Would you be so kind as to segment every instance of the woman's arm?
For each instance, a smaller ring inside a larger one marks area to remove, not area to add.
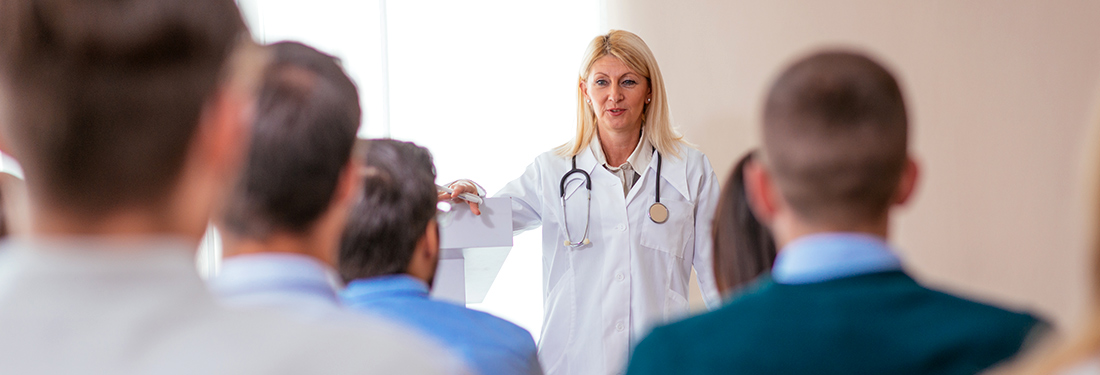
[[[543,167],[537,159],[529,165],[523,175],[509,183],[494,196],[511,198],[512,202],[513,234],[516,235],[525,231],[539,227],[542,223],[543,203]]]
[[[702,160],[704,164],[702,180],[697,194],[698,198],[695,207],[695,250],[693,258],[693,266],[696,272],[702,295],[708,310],[714,310],[721,306],[721,297],[718,291],[714,273],[712,260],[713,254],[713,241],[711,237],[713,221],[720,194],[717,177],[711,166],[708,158],[704,155]]]

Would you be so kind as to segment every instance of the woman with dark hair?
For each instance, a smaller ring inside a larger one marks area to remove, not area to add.
[[[713,264],[718,289],[723,296],[727,296],[741,288],[762,274],[770,270],[777,255],[775,243],[769,230],[756,219],[749,206],[744,184],[743,173],[746,164],[753,160],[755,149],[745,154],[736,164],[722,190],[712,229],[714,247]]]

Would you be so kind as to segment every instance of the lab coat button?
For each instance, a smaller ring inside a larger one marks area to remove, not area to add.
[[[624,280],[625,278],[625,277],[622,273],[618,273],[616,276],[616,279],[620,281]]]
[[[618,225],[614,228],[620,231],[625,231],[626,227],[625,225],[620,225],[622,224]]]
[[[620,332],[624,331],[625,327],[625,325],[624,324],[620,322],[621,323],[617,323],[616,327],[616,331]]]

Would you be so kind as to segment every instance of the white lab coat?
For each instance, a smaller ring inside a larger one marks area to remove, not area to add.
[[[686,315],[688,311],[687,299],[690,273],[694,265],[707,307],[714,308],[720,303],[713,275],[712,258],[711,223],[719,193],[717,178],[707,157],[699,151],[685,146],[678,157],[664,154],[659,199],[669,209],[669,219],[661,225],[649,220],[648,211],[655,200],[657,153],[624,199],[621,179],[599,165],[589,147],[577,156],[577,167],[588,172],[592,181],[589,245],[573,248],[565,246],[564,220],[560,200],[560,180],[572,167],[570,159],[550,151],[537,157],[520,178],[509,183],[496,196],[512,198],[514,233],[543,226],[543,272],[544,320],[538,355],[547,375],[576,374],[615,374],[624,371],[631,347],[655,326]],[[575,173],[567,181],[565,191],[572,242],[580,241],[584,232],[587,191],[581,174]]]

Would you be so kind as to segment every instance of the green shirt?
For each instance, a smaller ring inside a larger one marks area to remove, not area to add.
[[[855,276],[811,284],[793,285],[777,284],[765,276],[721,309],[656,329],[637,346],[628,369],[630,375],[657,374],[974,374],[1013,356],[1020,348],[1033,329],[1044,325],[1034,316],[967,300],[923,287],[900,270]]]

